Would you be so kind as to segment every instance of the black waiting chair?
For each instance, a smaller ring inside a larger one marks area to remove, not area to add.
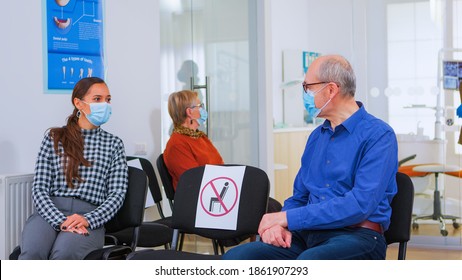
[[[129,245],[117,245],[119,244],[105,246],[104,248],[96,250],[88,254],[85,258],[90,260],[107,259],[124,259],[128,253],[134,251],[138,245],[139,233],[139,229],[143,222],[148,183],[148,177],[144,171],[134,167],[128,166],[129,178],[128,188],[124,202],[121,208],[118,212],[115,217],[105,224],[106,232],[106,237],[126,229],[132,232],[132,239]]]
[[[172,178],[164,161],[163,154],[160,154],[156,161],[156,165],[160,175],[165,192],[170,204],[172,211],[173,209],[174,199],[175,195],[175,191],[173,187]],[[223,254],[225,250],[225,247],[229,247],[237,245],[243,241],[249,238],[253,238],[253,235],[245,235],[233,239],[219,240],[212,240],[214,251],[215,254],[219,254],[218,249],[219,247],[221,254]],[[281,203],[274,199],[270,197],[268,202],[268,206],[267,213],[277,212],[281,211],[282,207]],[[183,245],[184,239],[184,234],[180,234],[179,250],[181,250]]]
[[[139,236],[137,244],[138,247],[154,247],[163,246],[168,249],[172,238],[173,230],[171,227],[171,217],[165,217],[162,207],[162,194],[153,166],[150,161],[144,158],[129,156],[131,157],[127,157],[127,161],[135,160],[139,160],[141,167],[148,177],[149,181],[149,189],[154,202],[156,205],[160,218],[152,221],[144,221],[139,228]],[[131,244],[133,240],[133,233],[131,229],[128,228],[121,231],[111,233],[111,235],[114,239],[114,244]]]
[[[91,252],[84,259],[96,260],[101,259],[125,259],[126,255],[134,250],[137,246],[139,227],[143,221],[145,200],[147,191],[148,179],[145,172],[139,169],[132,167],[128,167],[129,177],[128,188],[124,202],[121,208],[115,216],[109,222],[105,224],[106,234],[111,234],[127,228],[131,230],[134,238],[129,246],[117,245],[112,244]],[[18,259],[21,251],[18,245],[9,256],[10,261]]]
[[[162,182],[163,188],[172,210],[173,211],[174,200],[175,194],[175,190],[173,186],[173,182],[171,174],[169,172],[164,160],[163,154],[160,154],[156,161],[156,165]],[[222,253],[224,252],[224,246],[231,246],[236,245],[242,241],[240,240],[236,240],[224,241],[220,242],[217,240],[212,240],[212,244],[214,249],[214,254],[219,255],[218,248],[220,248]],[[180,233],[179,236],[180,242],[179,240],[178,250],[182,251],[185,236],[184,233]],[[223,242],[229,242],[224,244]]]
[[[170,250],[141,250],[130,253],[126,258],[130,260],[149,259],[165,260],[186,259],[220,259],[221,255],[209,255],[180,251],[177,250],[178,237],[180,232],[194,234],[214,240],[220,240],[238,238],[245,235],[257,235],[258,227],[262,216],[266,214],[270,187],[269,180],[265,172],[258,168],[246,165],[240,193],[239,206],[237,214],[237,219],[236,230],[196,227],[196,213],[201,195],[201,184],[205,168],[206,167],[202,166],[185,171],[180,178],[175,196],[175,202],[172,217],[174,232],[174,236],[172,239],[172,245]],[[217,215],[214,219],[217,221],[224,216]],[[233,197],[229,189],[227,196]],[[231,165],[223,165],[224,170]],[[209,208],[202,206],[204,211]]]
[[[169,172],[164,160],[163,155],[164,154],[160,154],[156,160],[156,164],[161,180],[165,194],[169,202],[172,211],[173,211],[173,207],[175,194],[175,190],[174,190],[172,177]]]
[[[408,175],[398,172],[396,178],[398,190],[391,203],[392,212],[390,225],[387,231],[384,233],[387,244],[399,243],[398,260],[403,260],[406,258],[407,242],[410,240],[411,232],[412,215],[414,196],[414,187],[412,181]]]
[[[153,166],[149,160],[145,158],[132,156],[127,156],[127,162],[136,161],[138,160],[143,170],[146,174],[148,176],[149,182],[148,186],[153,200],[156,206],[158,212],[161,219],[165,219],[167,218],[164,213],[162,205],[162,201],[163,199],[160,186]]]
[[[173,186],[173,180],[171,175],[169,172],[164,160],[163,153],[161,153],[156,160],[156,165],[161,181],[164,192],[168,200],[170,208],[173,212],[174,199],[175,195],[175,190]],[[178,248],[180,250],[182,250],[182,248],[184,240],[184,234],[180,233],[180,242]]]

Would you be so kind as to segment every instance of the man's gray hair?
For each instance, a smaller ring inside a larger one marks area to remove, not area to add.
[[[329,57],[322,61],[319,67],[319,79],[322,81],[331,82],[335,82],[340,88],[340,92],[344,95],[348,95],[354,97],[356,89],[356,79],[355,74],[352,68],[350,63],[344,58],[340,56],[333,56]]]

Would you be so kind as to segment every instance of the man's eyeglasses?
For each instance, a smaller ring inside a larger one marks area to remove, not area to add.
[[[302,84],[304,92],[307,93],[307,89],[308,90],[310,86],[321,84],[325,84],[330,82],[323,82],[307,83],[303,82]]]
[[[199,103],[201,104],[191,106],[191,108],[198,108],[196,107],[204,108],[204,103]]]

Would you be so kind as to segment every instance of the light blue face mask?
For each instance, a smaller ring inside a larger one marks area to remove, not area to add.
[[[82,101],[90,106],[90,111],[92,111],[88,114],[84,113],[86,117],[89,122],[96,126],[100,126],[108,121],[112,113],[112,108],[110,104],[106,102],[94,103],[89,103]]]
[[[208,117],[208,113],[207,112],[204,108],[200,108],[200,118],[198,119],[197,120],[200,125],[203,125],[206,121]]]
[[[315,104],[314,99],[315,94],[324,88],[325,88],[325,86],[316,91],[317,92],[310,91],[308,88],[307,93],[303,92],[303,100],[305,109],[307,110],[309,114],[313,119],[318,117],[318,116],[325,107],[329,104],[332,99],[331,97],[322,107],[318,109]]]
[[[309,115],[315,118],[316,118],[318,114],[319,116],[320,110],[315,107],[314,98],[313,96],[306,94],[308,93],[303,93],[303,100],[305,109],[308,111]]]

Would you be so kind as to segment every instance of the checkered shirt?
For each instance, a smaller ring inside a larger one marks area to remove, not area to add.
[[[101,227],[113,217],[122,206],[128,186],[128,170],[123,143],[121,139],[99,128],[89,130],[81,129],[84,140],[84,157],[91,162],[91,167],[79,166],[79,176],[85,180],[80,183],[74,180],[74,189],[68,188],[62,166],[62,156],[58,156],[54,151],[53,140],[48,132],[42,141],[36,164],[32,195],[36,210],[56,231],[67,217],[52,203],[51,197],[70,197],[77,198],[97,206],[96,209],[84,215],[92,229]],[[63,147],[59,142],[59,154],[63,154]]]

